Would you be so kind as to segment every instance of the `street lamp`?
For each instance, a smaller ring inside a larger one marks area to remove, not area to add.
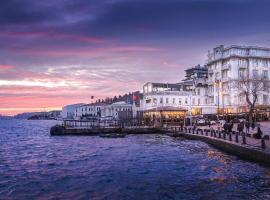
[[[221,80],[217,79],[216,78],[215,83],[217,86],[218,99],[217,100],[218,106],[217,115],[218,121],[219,119],[219,96],[220,90],[219,85],[220,87]]]

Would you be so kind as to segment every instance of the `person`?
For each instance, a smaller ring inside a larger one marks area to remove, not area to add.
[[[253,120],[251,125],[252,129],[253,131],[255,128],[255,122]]]
[[[257,132],[258,133],[254,134],[254,138],[259,139],[261,139],[263,135],[263,133],[259,125],[258,124]]]
[[[248,120],[247,120],[245,124],[246,129],[246,133],[249,133],[250,124]]]
[[[209,119],[208,121],[208,123],[209,129],[211,127],[211,123]]]
[[[244,126],[243,122],[239,122],[237,128],[238,131],[240,135],[243,133]]]
[[[197,130],[197,126],[194,122],[192,133],[195,134],[196,128]]]
[[[226,134],[228,131],[228,123],[226,121],[223,126],[223,128]]]
[[[229,133],[231,133],[233,128],[233,122],[232,119],[229,123],[228,129]]]
[[[181,131],[183,131],[183,123],[181,123],[180,127],[181,125]]]

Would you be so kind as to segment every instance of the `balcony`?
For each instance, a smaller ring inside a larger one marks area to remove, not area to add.
[[[245,65],[239,65],[238,68],[241,69],[246,69],[247,67],[246,63]]]
[[[208,69],[208,73],[211,74],[215,73],[214,72],[214,70],[212,69]]]
[[[229,64],[224,64],[226,65],[222,65],[222,70],[230,70],[231,69],[231,65]]]
[[[222,82],[229,82],[231,79],[228,77],[223,77],[222,80]]]

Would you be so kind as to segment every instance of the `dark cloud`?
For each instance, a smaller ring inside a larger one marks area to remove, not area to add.
[[[47,10],[43,10],[40,6],[36,5],[34,1],[24,0],[9,0],[5,1],[1,1],[0,4],[0,24],[5,25],[32,25],[36,23],[40,23],[53,18],[52,13]]]
[[[241,33],[254,30],[260,31],[270,26],[269,22],[270,14],[269,9],[270,1],[250,1],[252,0],[238,1],[227,0],[221,1],[206,0],[196,1],[156,0],[143,1],[139,0],[137,1],[129,1],[119,2],[110,6],[106,12],[99,16],[92,25],[86,26],[87,21],[86,20],[82,27],[88,27],[90,32],[92,31],[99,35],[118,35],[125,36],[126,34],[134,36],[139,34],[143,36],[162,36],[166,39],[166,36],[173,36],[177,37],[194,35],[199,36],[204,36],[210,33],[216,33],[224,35],[228,33]]]

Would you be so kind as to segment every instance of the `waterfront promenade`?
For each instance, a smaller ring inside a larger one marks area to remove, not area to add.
[[[191,126],[180,128],[182,127],[170,127],[166,130],[168,130],[168,135],[175,137],[183,137],[187,139],[191,139],[200,140],[210,144],[214,146],[219,149],[223,150],[229,153],[251,161],[257,162],[263,164],[270,166],[270,143],[269,139],[261,138],[263,139],[256,139],[251,136],[255,131],[249,132],[252,134],[241,134],[234,129],[231,133],[226,133],[222,130],[218,130],[216,126],[210,127],[210,128],[205,126],[201,127],[197,127],[195,128]]]
[[[252,147],[256,147],[260,148],[261,146],[261,141],[260,139],[256,139],[252,136],[256,133],[257,133],[257,127],[254,129],[250,128],[249,131],[249,135],[248,133],[246,139],[246,143],[247,147],[248,145]],[[266,121],[268,122],[260,122],[259,124],[264,136],[269,137],[270,137],[270,122]],[[265,142],[265,149],[266,151],[270,151],[270,140],[268,139],[266,139]],[[218,126],[216,125],[212,125],[210,128],[216,130],[216,131],[218,130]],[[237,124],[234,124],[232,131],[237,132]],[[207,128],[207,130],[210,127],[206,126],[198,126],[197,128],[203,129]],[[245,133],[247,133],[246,127],[244,130]],[[220,128],[220,130],[223,130],[223,128]]]

